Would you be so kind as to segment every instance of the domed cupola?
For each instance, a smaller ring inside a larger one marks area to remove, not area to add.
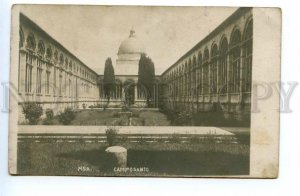
[[[116,60],[115,75],[138,75],[138,73],[139,61],[142,53],[145,53],[144,47],[137,37],[134,30],[132,29],[128,38],[123,41],[120,46],[118,52],[118,57]]]
[[[134,30],[132,29],[128,38],[123,41],[120,46],[118,51],[118,55],[134,54],[138,54],[145,53],[143,44],[137,39],[136,35]]]

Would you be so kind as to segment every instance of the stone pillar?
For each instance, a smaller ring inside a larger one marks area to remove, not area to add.
[[[19,76],[18,87],[18,93],[25,93],[25,80],[26,72],[25,74],[26,70],[26,52],[24,50],[20,49],[19,56],[19,68],[18,72]]]
[[[195,67],[198,65],[195,65],[194,74],[195,75],[194,82],[194,87],[195,91],[194,94],[194,98],[197,98],[198,100],[198,78],[199,80],[198,75],[198,71],[199,73],[198,67]],[[196,101],[198,101],[197,99]]]
[[[108,147],[105,151],[107,156],[107,161],[108,167],[126,167],[127,165],[127,149],[123,148],[125,147],[117,146],[110,146],[112,147]]]
[[[209,90],[208,88],[209,91],[208,92],[210,96],[211,92],[211,84],[212,76],[211,63],[209,62],[207,66],[208,66],[208,84]]]
[[[137,100],[137,84],[135,84],[134,87],[134,99],[136,103]]]
[[[37,100],[35,99],[37,87],[37,56],[36,58],[35,54],[30,54],[33,55],[32,66],[33,64],[32,69],[32,86],[30,94],[31,93],[34,95],[30,98],[34,99],[30,101]]]
[[[226,80],[227,86],[227,109],[226,113],[227,112],[225,116],[225,118],[229,118],[230,106],[231,105],[230,102],[231,104],[230,91],[230,87],[231,77],[230,79],[231,73],[231,68],[232,64],[231,66],[230,52],[228,52],[227,57],[227,82]]]
[[[216,81],[217,79],[216,83],[216,87],[217,101],[219,101],[219,86],[220,88],[219,79],[219,68],[220,64],[219,55],[216,60]]]
[[[200,69],[202,69],[201,74],[202,75],[201,78],[201,89],[202,101],[203,103],[204,95],[203,97],[204,93],[204,69],[202,65]]]
[[[241,51],[240,64],[240,77],[239,86],[240,84],[239,88],[240,96],[240,100],[242,100],[242,94],[244,82],[245,75],[243,74],[245,73],[244,70],[244,58],[245,60],[243,49],[242,47],[241,49],[240,53]]]
[[[227,79],[226,77],[227,81],[226,80],[227,87],[227,94],[229,94],[230,88],[230,81],[231,81],[230,77],[231,73],[230,75],[231,69],[231,67],[230,56],[228,52],[226,59],[227,59],[227,71],[226,69],[227,73],[226,72],[227,76]]]

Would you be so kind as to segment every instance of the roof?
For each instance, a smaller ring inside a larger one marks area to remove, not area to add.
[[[67,49],[61,44],[57,41],[44,30],[40,27],[34,22],[25,15],[22,13],[20,13],[20,22],[27,25],[31,26],[34,30],[43,34],[46,38],[50,40],[56,45],[62,49],[66,53],[79,62],[86,68],[95,74],[98,75],[98,74],[84,63]]]
[[[176,65],[181,61],[190,55],[197,49],[202,45],[218,34],[220,32],[233,21],[241,16],[246,12],[252,9],[252,7],[242,7],[237,10],[225,20],[210,33],[199,42],[192,48],[181,57],[172,65],[165,70],[161,75],[162,76],[165,74]]]

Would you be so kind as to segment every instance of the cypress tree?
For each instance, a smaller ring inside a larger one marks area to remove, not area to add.
[[[106,98],[107,96],[108,102],[110,101],[111,93],[113,92],[115,85],[115,80],[114,69],[113,67],[111,58],[107,58],[105,62],[104,77],[103,81],[104,85],[104,91]]]
[[[155,70],[153,61],[148,57],[144,54],[142,54],[140,59],[139,64],[138,81],[139,85],[145,87],[146,91],[147,105],[150,106],[150,98],[152,97],[153,91],[153,87],[155,80]]]

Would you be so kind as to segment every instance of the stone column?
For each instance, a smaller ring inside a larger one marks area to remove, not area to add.
[[[239,86],[240,84],[239,89],[240,97],[240,101],[242,101],[242,96],[243,96],[242,94],[244,82],[245,75],[243,74],[245,73],[244,70],[244,58],[245,60],[243,49],[242,47],[241,49],[240,53],[241,51],[240,64],[240,77]]]
[[[211,87],[212,73],[210,61],[207,66],[208,66],[208,86],[209,90],[208,88],[209,92],[208,90],[209,96],[211,93]]]
[[[204,95],[203,97],[204,93],[204,69],[202,65],[200,69],[202,69],[201,74],[202,75],[201,78],[201,89],[202,101],[203,103]]]
[[[219,101],[219,86],[220,88],[219,79],[219,68],[220,64],[219,55],[216,60],[216,81],[217,79],[216,83],[216,87],[217,101]]]
[[[20,49],[19,56],[19,68],[18,72],[19,76],[18,87],[18,92],[19,94],[24,93],[25,93],[25,84],[26,68],[26,52],[24,50]]]
[[[31,92],[29,92],[33,94],[34,95],[30,98],[31,100],[32,101],[33,101],[32,98],[35,99],[37,87],[37,56],[36,58],[35,54],[31,54],[29,55],[33,55],[32,66],[32,79],[31,83],[32,81]]]
[[[137,84],[135,82],[134,89],[134,99],[136,103],[137,100]]]
[[[227,73],[226,72],[227,76],[227,79],[226,77],[227,82],[226,80],[227,88],[227,94],[229,94],[230,88],[230,81],[231,81],[230,77],[231,73],[230,75],[231,69],[230,55],[228,52],[226,56],[227,62],[227,71],[226,69]]]

